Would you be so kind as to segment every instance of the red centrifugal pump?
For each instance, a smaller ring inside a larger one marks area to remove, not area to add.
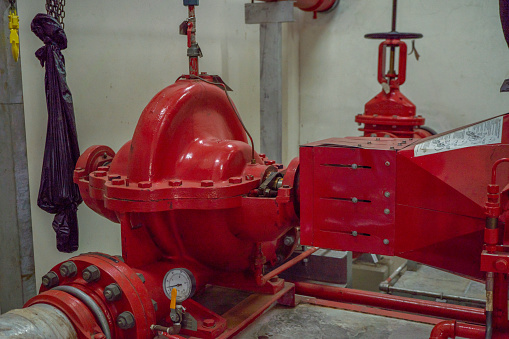
[[[198,338],[229,338],[238,333],[274,302],[295,306],[295,293],[395,310],[437,316],[446,320],[435,327],[430,338],[448,338],[457,335],[470,338],[507,338],[509,334],[508,308],[509,238],[505,228],[509,199],[509,158],[509,115],[500,116],[425,139],[365,137],[333,138],[300,146],[300,156],[285,167],[256,153],[224,83],[217,77],[199,73],[196,61],[198,46],[192,37],[190,58],[190,73],[158,93],[142,112],[132,139],[117,152],[106,146],[91,146],[80,156],[73,177],[87,206],[121,226],[122,256],[113,256],[102,253],[85,253],[57,265],[43,277],[40,294],[30,300],[23,309],[0,317],[0,334],[11,331],[28,336],[107,339],[179,338],[183,335]],[[278,277],[279,273],[318,249],[313,247],[286,263],[300,240],[301,245],[401,256],[487,282],[487,310],[305,283],[289,283]],[[207,284],[229,287],[264,294],[262,301],[251,305],[249,313],[227,318],[238,309],[219,315],[193,299]],[[196,32],[186,28],[185,32],[190,38]],[[193,27],[189,19],[182,28]],[[191,7],[196,0],[186,0]],[[16,326],[2,327],[5,322]]]

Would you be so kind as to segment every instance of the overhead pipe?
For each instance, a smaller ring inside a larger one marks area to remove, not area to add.
[[[485,324],[486,318],[483,309],[479,308],[447,304],[424,300],[418,300],[410,298],[401,297],[373,292],[315,284],[300,282],[295,282],[296,292],[298,294],[329,300],[363,305],[401,311],[452,319],[481,324]]]
[[[477,339],[483,339],[485,336],[485,329],[483,326],[461,323],[459,323],[454,320],[444,321],[437,324],[433,329],[430,335],[430,339],[444,339],[460,337],[464,338]]]
[[[338,5],[340,0],[295,0],[295,6],[304,11],[313,12],[326,12],[334,9]],[[267,2],[274,2],[279,0],[261,0]]]

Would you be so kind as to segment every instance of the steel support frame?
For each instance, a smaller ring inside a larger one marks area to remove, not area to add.
[[[13,60],[9,38],[10,33],[7,23],[10,5],[8,1],[0,1],[0,83],[2,87],[0,94],[0,185],[2,193],[0,201],[0,313],[22,307],[24,303],[36,294],[30,202],[30,194],[28,180],[27,153],[21,71],[21,63]]]
[[[280,1],[282,2],[252,3],[245,4],[245,20],[246,24],[260,24],[260,151],[266,154],[278,163],[282,163],[282,121],[283,117],[282,112],[282,22],[290,22],[294,21],[293,12],[293,2],[289,1]]]

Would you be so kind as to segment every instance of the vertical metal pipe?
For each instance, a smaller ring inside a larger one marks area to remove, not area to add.
[[[13,60],[9,38],[8,24],[4,21],[8,16],[10,4],[6,1],[0,1],[0,69],[0,82],[2,89],[0,97],[0,185],[2,192],[0,199],[0,238],[2,242],[0,249],[0,307],[3,312],[16,308],[22,307],[25,302],[36,294],[32,231],[30,205],[24,112],[22,96],[21,64]]]
[[[393,0],[392,17],[392,22],[391,29],[392,31],[396,31],[396,27],[397,13],[397,0]]]

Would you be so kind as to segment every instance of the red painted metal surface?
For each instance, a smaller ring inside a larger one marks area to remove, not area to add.
[[[65,314],[72,324],[78,336],[78,339],[86,339],[95,338],[100,338],[104,334],[94,318],[94,317],[90,310],[84,305],[82,301],[71,295],[63,291],[51,290],[30,299],[23,307],[29,307],[36,304],[47,304],[55,307]]]
[[[298,294],[335,301],[371,306],[394,310],[427,315],[440,317],[450,319],[456,319],[479,324],[483,324],[485,320],[484,310],[476,308],[463,306],[454,305],[402,297],[366,291],[314,284],[299,282],[295,282],[296,292]]]
[[[77,271],[75,275],[66,277],[62,276],[59,270],[60,264],[50,270],[58,274],[59,286],[71,286],[88,295],[99,307],[106,318],[113,338],[131,338],[148,339],[153,337],[149,327],[156,322],[156,314],[151,299],[160,298],[148,290],[142,281],[130,267],[115,257],[99,253],[89,253],[69,259],[76,265]],[[61,309],[70,319],[76,328],[89,327],[91,322],[97,325],[95,319],[83,302],[65,292],[53,290],[49,290],[41,285],[40,294],[30,300],[25,307],[35,303],[46,303]],[[120,329],[116,324],[117,316],[126,311],[131,312],[136,320],[136,324],[133,328],[126,330]],[[113,283],[117,284],[121,291],[121,298],[111,303],[105,299],[103,292],[105,287]],[[100,270],[100,278],[96,281],[88,282],[83,279],[82,272],[92,264]],[[83,316],[77,317],[73,312],[86,312]],[[68,308],[61,308],[61,304],[73,306]]]
[[[493,162],[509,153],[509,118],[506,114],[503,118],[503,132],[500,143],[448,150],[441,143],[456,135],[465,135],[465,140],[476,137],[464,133],[463,128],[426,139],[355,138],[330,139],[301,146],[300,157],[301,161],[299,189],[301,193],[301,240],[303,244],[326,248],[392,255],[396,255],[483,281],[484,273],[480,271],[480,255],[482,250],[485,219],[485,198],[486,184],[490,182]],[[426,142],[432,143],[438,151],[431,154],[415,156],[415,148]],[[508,182],[509,172],[507,167],[501,167],[498,183],[504,186]]]
[[[389,310],[368,306],[349,303],[344,303],[335,301],[320,299],[313,297],[303,296],[299,295],[297,298],[297,302],[326,307],[339,309],[387,317],[429,324],[435,325],[441,322],[442,319],[414,314],[407,313]]]
[[[453,320],[448,321],[444,321],[436,325],[432,331],[430,335],[430,339],[439,339],[456,338],[457,336],[462,338],[477,339],[485,339],[485,328],[481,326],[463,323],[459,323]]]
[[[330,10],[335,7],[340,0],[295,0],[295,6],[304,11],[315,12],[324,12]],[[271,2],[280,1],[282,0],[264,0],[262,1]]]
[[[377,79],[379,83],[386,87],[383,90],[366,104],[364,114],[360,114],[356,116],[355,121],[360,124],[365,124],[359,130],[364,132],[364,136],[369,137],[423,138],[432,135],[428,131],[418,128],[425,123],[425,119],[421,116],[416,116],[416,108],[414,104],[400,92],[399,87],[405,82],[406,78],[407,45],[399,39],[388,39],[379,44],[378,71]],[[396,50],[399,50],[398,73],[393,69]],[[387,50],[391,50],[391,69],[386,71],[387,56]]]
[[[232,103],[221,88],[200,80],[182,79],[158,93],[143,111],[132,139],[116,153],[104,146],[93,146],[82,155],[75,171],[75,178],[86,203],[95,211],[121,224],[123,257],[127,265],[144,276],[146,281],[143,287],[158,304],[155,320],[162,321],[169,315],[170,304],[162,289],[162,282],[167,270],[184,266],[194,274],[199,289],[209,283],[258,292],[274,294],[283,289],[285,283],[279,278],[258,285],[255,278],[263,273],[263,264],[271,265],[290,255],[295,245],[285,246],[282,239],[288,234],[299,237],[295,228],[298,224],[295,202],[295,184],[299,162],[294,160],[287,169],[255,153],[252,162],[252,150]],[[218,337],[225,329],[225,320],[190,300],[186,300],[183,305],[198,321],[198,331],[181,331],[187,335],[204,338]],[[265,197],[257,193],[257,189],[269,174],[276,172],[285,175],[275,197]],[[207,319],[216,319],[212,328],[202,323]]]

